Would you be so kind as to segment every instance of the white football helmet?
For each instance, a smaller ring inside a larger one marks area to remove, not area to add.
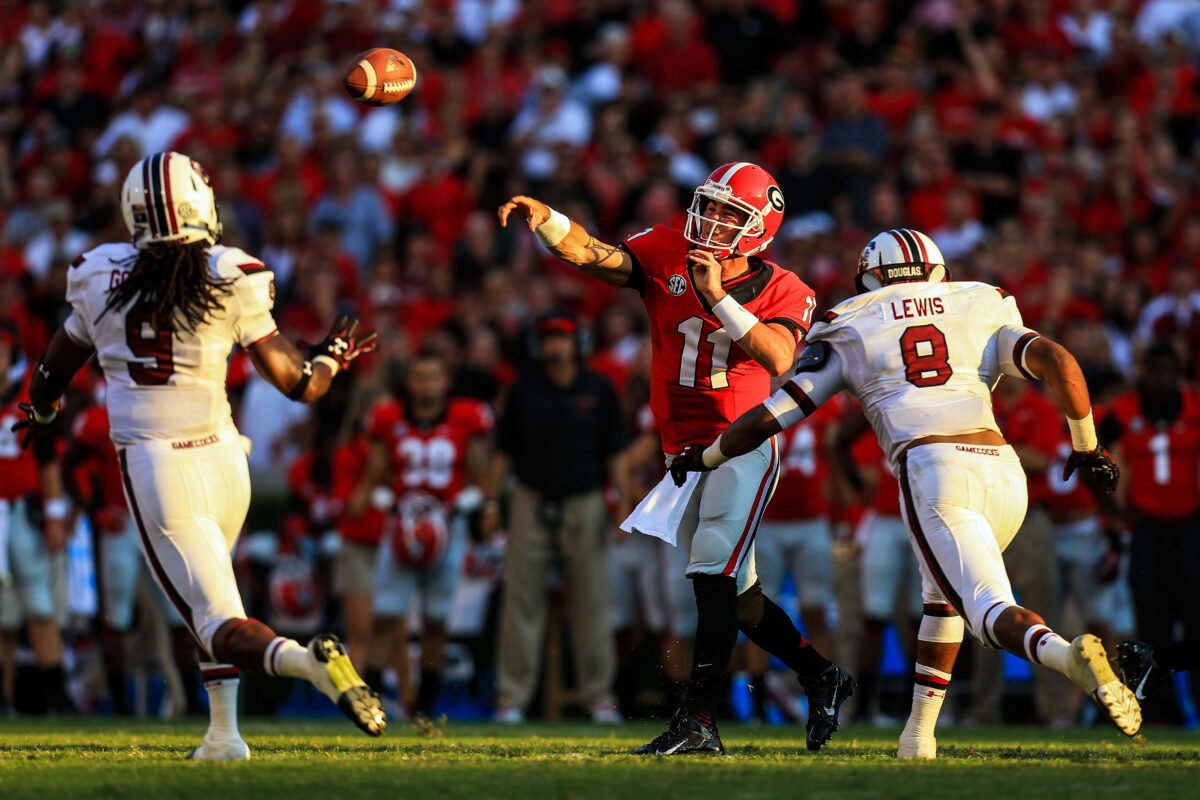
[[[122,213],[133,244],[140,248],[152,242],[175,242],[184,243],[204,241],[214,244],[220,241],[222,230],[217,205],[208,174],[199,163],[178,152],[163,152],[147,156],[132,167],[125,180],[121,194]]]
[[[910,229],[893,229],[879,234],[868,243],[861,254],[855,284],[860,293],[897,283],[914,282],[942,282],[950,279],[943,255],[932,239],[923,233]]]

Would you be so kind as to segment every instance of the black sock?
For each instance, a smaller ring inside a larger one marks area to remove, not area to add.
[[[766,721],[767,717],[767,691],[764,674],[752,676],[750,688],[753,705],[753,713],[756,718]]]
[[[692,578],[697,605],[697,629],[694,644],[693,667],[688,699],[688,711],[708,724],[714,719],[722,693],[727,687],[727,669],[738,635],[737,585],[735,578],[723,576],[697,575]]]
[[[113,715],[127,715],[131,713],[126,692],[126,676],[113,670],[106,672],[106,682],[112,704]]]
[[[441,690],[442,674],[440,670],[428,670],[422,669],[420,673],[420,683],[417,694],[417,710],[428,718],[432,718],[433,710]]]
[[[65,675],[62,665],[61,664],[39,669],[39,675],[47,712],[61,713],[69,710],[65,687]]]
[[[855,689],[856,703],[856,715],[859,720],[865,720],[869,718],[871,711],[871,704],[877,682],[877,674],[875,670],[860,670],[856,678],[857,684]]]
[[[1160,645],[1154,647],[1154,657],[1159,667],[1166,671],[1188,671],[1200,668],[1200,638],[1191,638]]]
[[[785,612],[770,599],[763,595],[763,615],[757,626],[743,626],[742,631],[754,643],[779,659],[802,678],[817,676],[831,664],[802,635]]]
[[[363,675],[364,682],[382,696],[383,692],[383,680],[381,668],[368,667],[364,670]]]

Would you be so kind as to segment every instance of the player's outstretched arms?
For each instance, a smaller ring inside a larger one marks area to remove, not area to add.
[[[672,462],[670,470],[676,486],[682,486],[686,479],[686,472],[712,470],[729,460],[753,451],[769,438],[782,430],[780,422],[763,403],[746,412],[736,420],[707,448],[695,444],[687,446]]]
[[[1033,340],[1024,351],[1024,363],[1032,377],[1043,379],[1050,386],[1059,407],[1064,413],[1071,433],[1073,452],[1064,466],[1063,479],[1067,480],[1079,467],[1088,470],[1101,492],[1112,493],[1116,489],[1119,479],[1119,469],[1109,453],[1099,444],[1092,415],[1089,393],[1081,370],[1076,360],[1063,346],[1043,336]]]
[[[516,195],[497,209],[501,227],[507,227],[511,217],[514,221],[524,218],[529,228],[552,254],[588,275],[615,286],[627,286],[633,267],[632,260],[628,253],[619,247],[598,241],[579,225],[540,201],[527,196]]]
[[[283,394],[296,401],[310,403],[322,397],[328,390],[334,376],[360,356],[374,351],[378,344],[376,331],[359,332],[357,318],[341,315],[334,322],[330,331],[320,343],[302,350],[283,336],[272,336],[249,348],[249,355],[257,371]]]
[[[29,385],[30,403],[20,405],[27,416],[13,425],[12,432],[23,431],[22,448],[28,447],[32,440],[52,425],[57,416],[61,397],[75,374],[94,354],[93,348],[77,343],[61,326],[55,333],[46,351],[38,363]]]

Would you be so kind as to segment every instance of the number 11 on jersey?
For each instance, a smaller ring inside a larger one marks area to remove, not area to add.
[[[702,354],[701,339],[705,320],[697,316],[691,316],[677,326],[677,331],[685,337],[682,352],[679,373],[679,385],[694,388]],[[704,340],[711,345],[710,366],[710,385],[712,389],[723,389],[728,387],[727,366],[732,340],[723,327],[709,334]]]

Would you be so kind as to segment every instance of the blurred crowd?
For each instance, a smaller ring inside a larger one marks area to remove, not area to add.
[[[239,428],[252,439],[255,502],[241,554],[251,608],[342,625],[371,612],[336,586],[339,541],[374,546],[384,528],[344,520],[371,443],[370,422],[380,403],[406,396],[411,363],[424,353],[446,367],[450,393],[498,412],[516,375],[539,364],[536,321],[561,308],[583,321],[576,343],[589,369],[612,382],[633,447],[648,433],[637,419],[648,395],[647,330],[639,296],[582,277],[549,256],[523,226],[499,228],[494,209],[513,193],[534,194],[610,243],[656,223],[681,227],[692,190],[718,164],[748,159],[770,170],[784,191],[788,216],[766,257],[799,274],[826,308],[851,295],[859,250],[878,230],[908,226],[930,234],[947,257],[952,278],[986,280],[1016,295],[1027,324],[1061,340],[1079,359],[1099,407],[1134,385],[1151,342],[1170,343],[1184,380],[1200,377],[1200,0],[223,0],[67,0],[51,2],[0,0],[0,318],[15,331],[19,369],[34,361],[65,314],[65,271],[79,253],[100,242],[126,240],[117,195],[128,168],[150,152],[178,149],[208,168],[220,205],[226,241],[261,257],[275,275],[277,320],[286,336],[316,342],[337,312],[355,313],[381,333],[382,349],[312,409],[282,399],[236,354],[229,373]],[[483,686],[495,636],[505,519],[467,506],[476,552],[463,557],[463,585],[474,591],[451,611],[450,637],[466,641]],[[371,108],[353,103],[339,84],[353,55],[371,46],[396,47],[418,66],[417,88],[395,107]],[[880,644],[857,590],[861,541],[846,532],[833,549],[837,597],[826,597],[825,633],[849,651]],[[874,483],[849,480],[829,529],[853,531]],[[1095,619],[1076,609],[1079,625],[1103,623],[1112,634],[1135,632],[1127,591]],[[630,637],[620,637],[613,682],[623,711],[635,697]],[[286,560],[307,586],[295,598],[270,582]],[[655,628],[641,611],[624,617],[625,628]],[[584,710],[608,719],[599,696]],[[1179,491],[1200,495],[1195,475]],[[1037,711],[1062,722],[1070,711]]]

